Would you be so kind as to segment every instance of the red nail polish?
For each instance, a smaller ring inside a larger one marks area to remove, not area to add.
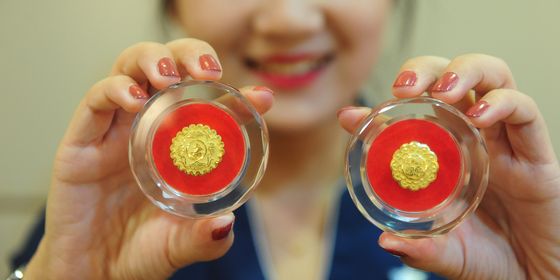
[[[273,90],[267,87],[263,86],[257,86],[252,89],[256,91],[261,91],[268,92],[273,95],[274,95],[274,94]]]
[[[216,229],[212,231],[212,238],[215,242],[216,241],[224,239],[229,236],[229,234],[231,231],[233,224],[233,222],[226,226]]]
[[[466,115],[473,118],[477,118],[481,116],[483,113],[487,111],[490,105],[485,101],[483,99],[472,106],[466,113]]]
[[[453,72],[448,72],[444,74],[443,74],[441,78],[434,84],[431,90],[431,92],[439,93],[443,92],[447,92],[451,90],[457,85],[459,78],[457,74]]]
[[[202,70],[209,71],[220,72],[222,71],[220,66],[216,59],[211,55],[209,54],[204,54],[199,57],[199,62]]]
[[[129,88],[129,93],[136,99],[148,99],[149,97],[149,96],[142,88],[137,85],[131,85]]]
[[[383,248],[385,251],[397,257],[403,258],[401,257],[407,257],[407,255],[399,251],[388,249]]]
[[[402,87],[410,87],[414,86],[417,80],[417,77],[415,72],[411,71],[403,71],[396,79],[393,85],[393,87],[397,88]]]
[[[348,106],[340,108],[337,112],[337,118],[340,117],[340,114],[345,111],[357,108],[354,106]]]
[[[158,68],[161,75],[167,77],[180,77],[180,76],[176,67],[175,64],[171,58],[166,57],[161,59],[158,63]]]

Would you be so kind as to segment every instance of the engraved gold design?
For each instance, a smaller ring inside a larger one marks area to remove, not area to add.
[[[213,129],[206,125],[198,124],[192,124],[179,131],[173,139],[170,148],[170,155],[173,161],[174,165],[184,172],[191,175],[204,175],[216,168],[221,161],[224,154],[224,144],[219,134]]]
[[[426,188],[436,179],[439,168],[436,154],[432,152],[428,145],[413,141],[412,142],[403,144],[393,155],[390,165],[394,180],[398,182],[401,187],[407,189],[414,191]]]

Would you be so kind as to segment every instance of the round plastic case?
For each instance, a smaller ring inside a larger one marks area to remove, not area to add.
[[[171,86],[155,94],[146,104],[133,123],[129,145],[129,159],[132,172],[141,189],[152,202],[165,211],[181,216],[193,218],[215,216],[235,210],[245,202],[260,180],[265,170],[268,157],[268,133],[264,121],[250,102],[235,89],[227,85],[214,82],[189,80]]]
[[[415,238],[443,234],[453,229],[469,214],[476,209],[486,189],[488,178],[488,157],[486,147],[479,132],[459,110],[438,100],[426,97],[388,101],[373,109],[372,113],[362,122],[349,141],[346,156],[346,182],[352,198],[361,213],[371,222],[383,230],[402,236]]]

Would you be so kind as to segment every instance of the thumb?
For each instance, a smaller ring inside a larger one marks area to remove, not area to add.
[[[464,261],[463,247],[460,240],[454,236],[448,235],[440,236],[432,238],[412,239],[402,238],[390,233],[385,232],[380,237],[378,242],[381,247],[388,252],[401,258],[404,263],[412,267],[436,273],[445,277],[454,279],[462,277],[465,260]]]
[[[169,250],[169,260],[174,268],[177,269],[199,261],[207,261],[219,258],[225,254],[231,246],[233,242],[233,224],[236,217],[231,213],[223,216],[208,219],[188,220],[171,233],[168,246]]]
[[[348,106],[338,110],[337,115],[340,124],[347,132],[352,133],[357,129],[363,119],[370,113],[371,113],[371,109],[366,107],[360,107]]]

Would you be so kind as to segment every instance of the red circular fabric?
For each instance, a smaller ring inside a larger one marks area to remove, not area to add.
[[[389,126],[378,135],[370,147],[366,164],[366,171],[373,190],[384,202],[400,210],[413,212],[431,209],[443,202],[455,189],[460,175],[461,163],[461,155],[458,147],[448,132],[434,123],[424,120],[411,119],[399,121]],[[436,179],[425,189],[414,191],[403,188],[393,179],[390,164],[394,152],[402,145],[412,141],[416,141],[428,145],[438,158],[439,168]]]
[[[179,108],[167,115],[158,128],[154,136],[152,150],[153,157],[155,165],[161,176],[170,186],[183,193],[194,195],[207,195],[215,193],[225,188],[238,174],[242,166],[245,159],[245,141],[241,129],[235,120],[227,113],[223,110],[213,105],[197,103],[183,106]],[[205,175],[195,176],[184,173],[175,166],[170,156],[170,147],[173,139],[179,131],[191,124],[204,124],[215,130],[221,137],[224,144],[224,154],[221,161],[216,168]]]

